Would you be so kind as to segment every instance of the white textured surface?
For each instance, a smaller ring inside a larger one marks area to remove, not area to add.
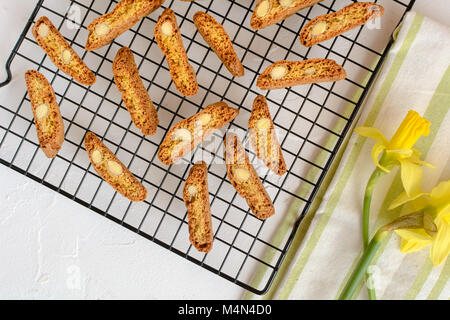
[[[7,168],[0,166],[0,298],[40,298],[79,299],[130,298],[219,299],[223,298],[234,299],[241,297],[242,290],[229,282],[171,253],[52,191]],[[3,66],[36,1],[24,0],[7,1],[0,0],[0,37],[2,44],[0,51],[0,66]],[[440,11],[449,1],[441,0],[418,0],[415,7],[416,11],[443,22],[448,18],[448,11]],[[2,67],[0,73],[0,81],[6,78]],[[0,91],[1,95],[8,94],[7,88]]]
[[[0,248],[0,298],[89,299],[123,298],[128,299],[201,299],[239,298],[243,292],[241,288],[193,264],[104,218],[27,178],[5,167],[0,165]],[[3,65],[37,1],[24,0],[10,1],[0,0],[0,38],[3,44],[0,50],[0,81],[6,78]],[[21,75],[14,74],[14,81],[24,81]],[[8,94],[8,88],[2,88],[1,94]]]

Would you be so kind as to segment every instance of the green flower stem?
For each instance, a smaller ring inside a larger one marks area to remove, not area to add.
[[[371,176],[368,181],[366,188],[364,197],[363,210],[362,229],[363,247],[364,251],[368,246],[369,242],[369,232],[370,212],[371,202],[374,189],[375,185],[379,182],[380,178],[387,173],[378,167],[373,171]]]
[[[364,197],[363,210],[362,229],[363,249],[366,250],[369,244],[369,234],[370,210],[372,197],[375,185],[379,182],[380,178],[387,173],[378,167],[373,171],[371,176],[368,181],[366,188]],[[376,300],[376,294],[374,289],[368,287],[368,294],[370,300]],[[366,275],[366,283],[370,276],[371,275]]]
[[[367,269],[388,232],[381,228],[375,235],[364,252],[351,276],[341,294],[338,300],[350,300],[353,296],[361,281],[363,279]]]

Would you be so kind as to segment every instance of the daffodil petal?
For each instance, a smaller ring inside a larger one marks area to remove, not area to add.
[[[431,241],[421,241],[416,239],[410,240],[406,240],[402,239],[401,242],[400,247],[400,251],[403,253],[408,253],[422,250],[424,248],[430,245]]]
[[[401,179],[405,190],[408,196],[411,197],[419,193],[420,193],[420,186],[422,182],[423,170],[421,166],[413,163],[407,160],[400,160],[401,170]]]
[[[387,146],[388,142],[388,141],[380,130],[370,127],[359,127],[355,129],[355,132],[364,137],[370,138],[373,139],[380,144]]]
[[[450,212],[448,213],[441,214],[439,217],[445,222],[445,223],[450,224]]]
[[[416,212],[423,209],[429,205],[429,201],[428,197],[422,196],[424,197],[419,197],[414,200],[410,203],[411,205],[411,212]],[[430,194],[426,193],[427,196]]]
[[[392,156],[399,160],[410,158],[413,154],[413,151],[410,149],[398,149],[394,150],[390,149],[387,149],[386,152],[389,156]]]
[[[438,231],[436,236],[431,247],[430,253],[430,257],[433,265],[438,266],[442,264],[450,253],[450,225],[438,217],[435,221]]]
[[[407,253],[417,251],[431,244],[433,239],[422,229],[401,229],[399,230],[395,230],[396,234],[401,237],[402,241],[401,240],[401,245],[400,252]]]
[[[445,207],[450,205],[450,179],[449,181],[445,181],[438,184],[431,192],[430,201],[430,205],[437,208],[440,207]]]
[[[385,146],[379,143],[376,143],[372,149],[371,156],[373,161],[375,165],[381,169],[386,172],[390,172],[390,171],[379,163],[379,155],[385,150]]]
[[[442,217],[446,216],[450,217],[450,203],[448,204],[447,204],[440,206],[436,208],[437,215]]]
[[[421,152],[418,150],[413,148],[412,150],[413,152],[410,158],[414,163],[419,164],[425,166],[429,168],[436,168],[435,166],[425,161],[420,160]]]
[[[432,164],[425,161],[420,160],[416,162],[416,163],[429,168],[434,169],[437,167]]]
[[[412,197],[408,196],[406,192],[401,193],[397,198],[393,200],[388,209],[389,210],[391,210],[403,205],[408,202],[413,201],[421,197],[428,195],[428,193],[420,191],[416,194],[411,196]],[[419,209],[415,208],[417,211],[424,208],[425,207],[425,203],[423,203],[423,206]]]
[[[420,150],[419,150],[415,148],[410,149],[413,151],[413,156],[419,158],[420,158],[421,154]]]

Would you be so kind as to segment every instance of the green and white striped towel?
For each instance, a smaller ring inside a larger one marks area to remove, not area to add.
[[[424,169],[423,189],[428,191],[440,181],[450,180],[450,29],[411,11],[406,16],[377,80],[363,106],[357,126],[372,126],[378,128],[388,137],[392,135],[409,110],[413,108],[432,123],[430,136],[421,138],[415,146],[422,152],[422,158],[435,165],[436,169]],[[308,231],[299,231],[284,264],[270,290],[262,299],[334,299],[338,297],[361,253],[361,223],[363,194],[366,182],[374,168],[370,155],[373,141],[353,133],[333,177],[317,208],[309,217],[311,222]],[[450,258],[438,267],[432,267],[427,250],[406,254],[399,252],[399,237],[393,233],[383,243],[370,269],[373,275],[376,292],[379,299],[450,299]],[[402,190],[399,171],[395,170],[378,182],[373,198],[371,213],[371,227],[374,231],[400,214],[400,210],[387,211],[387,207]],[[357,294],[360,299],[367,299],[367,291],[361,286]],[[243,298],[260,298],[248,293]],[[307,218],[304,225],[309,225]]]

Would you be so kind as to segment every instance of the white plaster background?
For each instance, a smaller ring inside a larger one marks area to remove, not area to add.
[[[129,231],[27,178],[5,167],[0,165],[0,298],[5,299],[175,299],[239,299],[243,293],[241,288],[185,260],[149,241],[140,237]],[[0,0],[0,37],[2,44],[0,51],[0,66],[4,64],[36,2],[32,0]],[[414,10],[447,25],[450,15],[450,9],[446,0],[417,0]],[[5,71],[0,67],[0,82],[5,78]],[[0,90],[0,94],[8,94],[7,88]]]

